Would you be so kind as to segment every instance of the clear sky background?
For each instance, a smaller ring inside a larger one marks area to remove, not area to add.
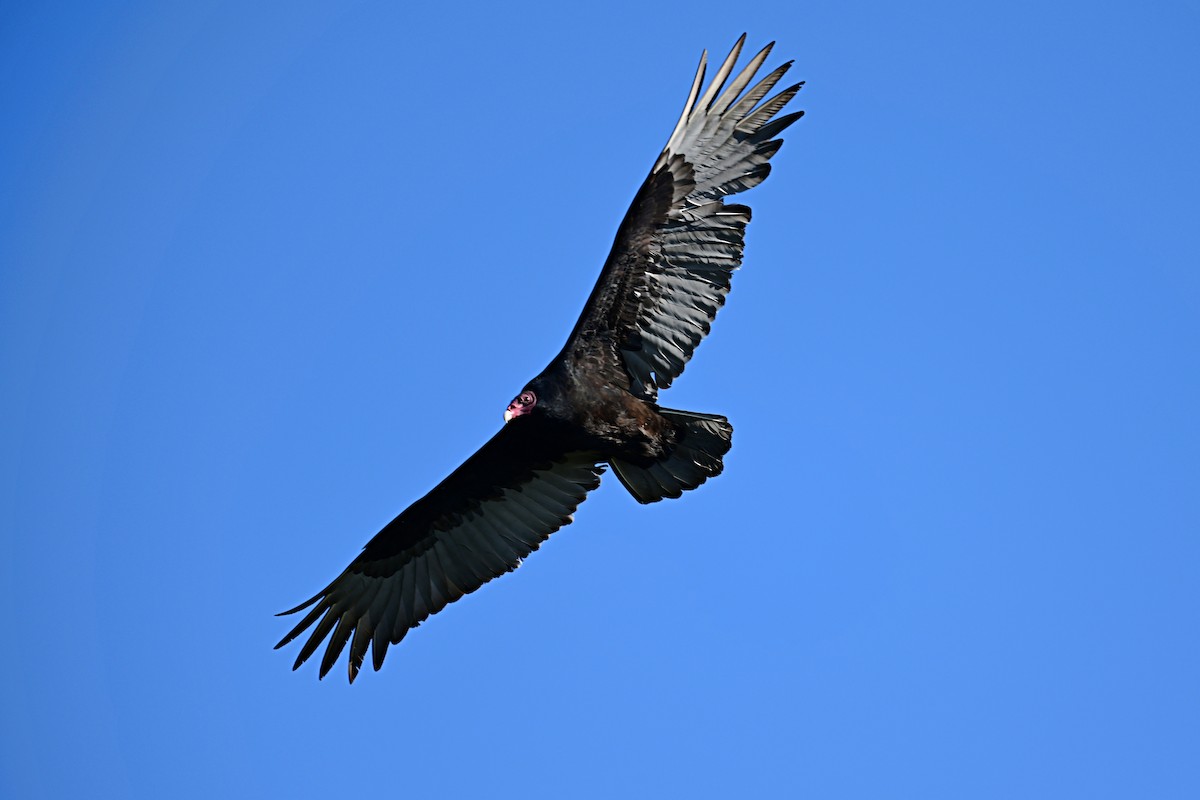
[[[438,796],[543,797],[1200,798],[1200,387],[1199,14],[1195,3],[728,3],[680,4],[6,3],[0,13],[0,563],[8,616],[0,665],[0,793],[4,798]],[[674,124],[702,47],[721,57],[744,29],[751,50],[777,38],[772,65],[794,57],[807,117],[790,130],[769,182],[745,196],[755,215],[729,304],[665,404],[727,414],[737,428],[725,475],[681,499],[641,508],[611,478],[525,566],[435,616],[353,686],[271,649],[291,623],[271,616],[321,589],[380,526],[437,482],[498,429],[508,399],[557,352],[594,281],[620,217]]]

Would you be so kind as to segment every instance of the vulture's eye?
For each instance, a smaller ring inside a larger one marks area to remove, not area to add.
[[[534,402],[535,398],[533,394],[529,392],[526,392],[521,395],[520,400],[521,405],[528,405]]]

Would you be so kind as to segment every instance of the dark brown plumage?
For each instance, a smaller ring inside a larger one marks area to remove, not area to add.
[[[749,208],[722,200],[764,181],[782,141],[775,137],[804,112],[775,117],[803,84],[796,84],[761,103],[791,65],[789,61],[747,89],[771,49],[769,44],[723,89],[744,44],[743,34],[701,97],[706,58],[702,57],[684,112],[621,224],[598,281],[561,353],[510,402],[502,429],[449,477],[384,527],[331,585],[286,615],[312,608],[276,647],[282,647],[313,627],[293,666],[297,669],[328,639],[319,670],[323,678],[349,643],[349,678],[353,682],[369,648],[377,671],[388,649],[431,614],[514,567],[552,533],[567,523],[588,492],[597,487],[606,463],[640,503],[678,496],[720,473],[733,429],[723,416],[665,409],[657,404],[657,394],[679,375],[725,300],[733,270],[740,266]]]

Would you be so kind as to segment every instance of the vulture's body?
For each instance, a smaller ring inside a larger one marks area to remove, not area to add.
[[[745,40],[743,35],[701,97],[705,58],[701,63],[680,120],[622,222],[596,286],[560,354],[508,405],[504,427],[450,476],[384,527],[331,585],[289,614],[313,607],[276,647],[285,645],[314,625],[295,662],[297,668],[328,638],[320,669],[323,678],[349,642],[349,678],[353,681],[370,647],[374,669],[379,670],[389,646],[445,605],[515,567],[547,537],[566,523],[608,465],[639,503],[677,496],[722,472],[722,458],[731,446],[732,427],[723,416],[665,409],[657,404],[658,394],[680,374],[726,298],[732,273],[740,264],[749,209],[722,199],[758,184],[769,174],[769,161],[783,142],[775,137],[803,113],[775,117],[803,84],[797,84],[762,102],[791,64],[785,64],[750,86],[770,50],[769,44],[724,88]]]

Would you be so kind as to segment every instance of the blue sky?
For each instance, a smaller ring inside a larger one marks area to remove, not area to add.
[[[355,790],[404,796],[585,797],[1200,797],[1199,563],[1200,555],[1200,211],[1194,3],[695,3],[679,5],[298,3],[9,4],[0,19],[0,558],[10,614],[0,671],[0,796],[315,797]],[[621,215],[675,122],[702,47],[720,57],[744,29],[752,49],[777,38],[772,64],[794,57],[807,117],[790,130],[770,181],[744,197],[754,210],[744,267],[711,336],[663,402],[728,415],[737,431],[725,474],[682,499],[641,508],[610,478],[523,568],[438,614],[352,687],[271,649],[290,624],[273,616],[324,586],[382,524],[441,479],[498,428],[506,402],[559,348],[592,285]]]

